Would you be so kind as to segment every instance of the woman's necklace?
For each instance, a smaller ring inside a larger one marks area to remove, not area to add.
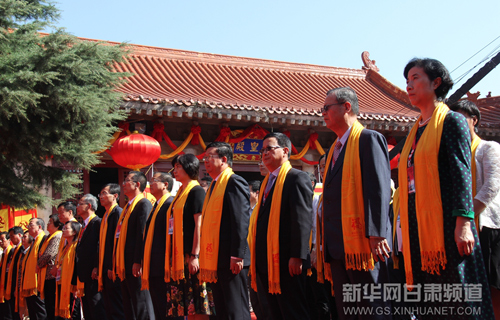
[[[419,123],[420,128],[421,127],[425,125],[429,122],[432,117],[432,116],[430,117],[424,121],[422,123],[422,119]]]

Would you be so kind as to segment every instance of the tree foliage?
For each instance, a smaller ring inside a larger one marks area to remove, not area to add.
[[[44,206],[50,203],[50,198],[43,195],[43,190],[49,186],[64,199],[69,198],[79,192],[74,185],[81,182],[81,177],[63,168],[70,166],[81,169],[89,169],[99,162],[99,155],[94,152],[104,149],[112,135],[117,130],[116,123],[126,118],[125,112],[119,110],[121,94],[115,90],[127,75],[113,71],[114,62],[121,62],[128,52],[125,45],[114,46],[109,44],[81,40],[58,28],[48,35],[39,32],[51,26],[59,16],[57,8],[51,2],[32,0],[0,0],[0,203],[18,207],[38,205]]]

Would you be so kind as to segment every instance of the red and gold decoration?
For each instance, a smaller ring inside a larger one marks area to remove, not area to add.
[[[7,231],[11,228],[15,226],[19,226],[23,228],[23,230],[27,230],[28,223],[31,218],[37,217],[37,208],[27,209],[19,209],[9,206],[1,204],[0,207],[0,232]]]
[[[134,132],[130,135],[124,136],[115,141],[108,152],[116,163],[121,166],[134,170],[138,170],[142,168],[150,165],[156,161],[161,155],[161,148],[159,142],[152,137]]]

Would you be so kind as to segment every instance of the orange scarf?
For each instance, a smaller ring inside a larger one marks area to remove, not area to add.
[[[41,232],[34,241],[31,246],[25,257],[23,262],[22,285],[22,291],[21,295],[24,297],[29,297],[38,293],[37,287],[38,275],[36,271],[40,245],[46,232],[42,231]]]
[[[170,196],[168,192],[160,198],[151,218],[148,230],[148,232],[145,236],[144,254],[143,261],[142,279],[141,290],[149,290],[150,260],[151,262],[151,250],[153,242],[154,233],[156,217],[157,217],[159,211],[165,202]]]
[[[178,191],[167,213],[167,228],[166,243],[165,266],[165,276],[164,278],[165,282],[176,281],[184,279],[184,255],[183,232],[183,212],[185,203],[192,188],[199,185],[198,181],[192,180],[184,187]],[[173,238],[168,231],[169,225],[168,227],[169,219],[173,216],[174,221]],[[171,249],[173,246],[173,251],[171,254]],[[172,261],[170,261],[171,255],[172,257]],[[173,245],[172,242],[172,237],[173,239]]]
[[[221,217],[223,208],[223,203],[225,192],[229,179],[233,174],[233,170],[228,166],[220,175],[216,182],[211,195],[207,194],[205,198],[202,213],[201,237],[200,246],[200,282],[217,282],[217,270],[219,247],[219,241]]]
[[[42,300],[44,299],[44,287],[47,269],[48,265],[47,265],[38,270],[38,287],[37,289],[39,293]],[[49,243],[54,236],[63,232],[59,230],[57,230],[57,231],[50,235],[46,240],[42,246],[40,251],[40,255],[43,255],[48,246]]]
[[[364,128],[357,120],[352,126],[347,143],[345,153],[342,172],[341,203],[342,226],[346,265],[346,269],[363,270],[372,270],[374,267],[374,260],[372,254],[369,240],[365,234],[365,219],[361,169],[359,153],[359,140],[361,133]],[[338,139],[336,139],[330,150],[326,162],[326,168],[330,168],[333,155],[333,147]],[[325,180],[328,170],[325,170],[324,178]]]
[[[431,118],[414,151],[414,165],[416,214],[418,226],[422,271],[440,274],[440,266],[444,269],[447,262],[444,241],[443,213],[438,166],[438,157],[444,122],[449,109],[442,101],[436,107]],[[409,155],[416,137],[419,122],[422,118],[421,115],[411,130],[402,151],[398,169],[400,211],[400,217],[403,239],[403,253],[405,264],[406,281],[409,285],[413,284],[413,277],[410,246],[408,212],[408,188],[407,165]]]
[[[14,259],[18,253],[22,246],[22,245],[23,244],[19,243],[16,248],[14,252],[12,257],[13,257],[9,265],[9,271],[7,277],[7,287],[5,293],[5,299],[7,300],[11,300],[13,296],[13,292],[11,291],[12,287],[12,282],[16,283],[17,281],[17,271],[19,270],[14,270],[14,268],[12,268],[12,264],[14,261]]]
[[[76,290],[75,286],[71,285],[74,269],[74,265],[76,257],[76,248],[78,241],[76,240],[69,244],[69,243],[64,247],[59,259],[61,264],[58,264],[58,274],[60,274],[60,278],[57,282],[60,286],[60,290],[56,290],[56,300],[55,315],[63,318],[67,319],[71,318],[70,301],[70,297],[72,293]]]
[[[118,240],[116,237],[116,230],[115,232],[114,247],[115,249],[113,253],[114,263],[113,282],[116,278],[116,274],[123,282],[125,279],[125,249],[127,233],[128,223],[129,218],[135,207],[138,202],[144,198],[142,193],[136,196],[133,201],[131,205],[127,205],[126,210],[123,210],[122,214],[120,218],[116,229],[120,231]]]
[[[1,274],[0,275],[0,303],[4,303],[5,301],[5,274],[8,257],[9,254],[13,246],[9,244],[9,245],[3,252],[1,265],[0,270]]]
[[[98,291],[103,291],[103,277],[107,277],[107,271],[103,270],[103,264],[105,249],[106,239],[108,226],[108,222],[107,222],[109,214],[112,212],[117,205],[115,202],[106,212],[101,222],[100,228],[99,243],[99,258],[98,281]]]
[[[272,199],[269,218],[267,234],[267,255],[268,273],[269,293],[274,294],[281,294],[279,260],[279,239],[280,221],[282,194],[285,180],[288,173],[292,168],[291,163],[287,161],[281,165],[277,179],[276,179]],[[257,292],[256,277],[256,263],[255,241],[252,241],[250,249],[251,257],[251,264],[250,268],[252,277],[251,282],[252,288]],[[255,240],[256,235],[258,215],[259,215],[262,204],[262,200],[264,192],[260,192],[257,206],[259,209],[255,215],[252,215],[252,222],[253,228],[251,231],[253,240]],[[261,187],[261,191],[266,189],[267,182],[268,182],[270,173],[268,173],[265,178]]]

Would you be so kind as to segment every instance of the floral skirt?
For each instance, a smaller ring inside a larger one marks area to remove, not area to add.
[[[174,317],[198,314],[215,315],[215,310],[212,291],[210,287],[205,282],[201,283],[198,278],[199,272],[194,275],[189,274],[188,264],[185,264],[184,273],[186,277],[185,279],[175,282],[173,281],[168,284],[167,291],[167,316]]]

